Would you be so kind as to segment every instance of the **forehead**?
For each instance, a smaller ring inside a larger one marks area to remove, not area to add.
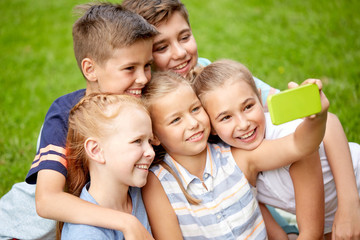
[[[166,118],[177,113],[188,110],[190,106],[200,101],[193,90],[189,85],[185,84],[181,84],[175,90],[153,100],[151,104],[151,114],[155,119],[159,119]]]
[[[207,111],[210,115],[215,112],[222,111],[227,108],[235,106],[236,104],[240,104],[244,103],[248,98],[258,100],[257,96],[251,87],[247,82],[243,81],[228,80],[221,86],[219,86],[210,91],[206,92],[201,98],[203,104]]]
[[[161,35],[172,33],[177,33],[182,31],[186,29],[190,29],[190,27],[188,23],[181,13],[178,11],[177,11],[173,13],[168,19],[164,20],[158,24],[157,25],[156,27],[159,32],[159,33],[156,37],[155,35],[155,40],[161,38]]]
[[[113,50],[111,57],[109,58],[107,62],[115,61],[116,62],[120,62],[124,64],[133,62],[137,63],[139,62],[148,61],[152,59],[152,46],[153,40],[151,39],[147,39],[145,40],[141,40],[137,41],[129,46],[120,47]]]

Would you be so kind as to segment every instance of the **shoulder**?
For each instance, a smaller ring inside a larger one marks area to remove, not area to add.
[[[98,227],[87,225],[77,224],[65,223],[62,231],[61,238],[62,239],[81,240],[88,239],[86,240],[109,239],[115,239],[115,231],[113,230]]]
[[[210,64],[211,62],[211,61],[205,58],[203,58],[199,57],[198,60],[198,66],[200,66],[204,67]]]
[[[282,124],[278,125],[273,125],[271,120],[270,113],[266,112],[265,114],[266,124],[266,130],[265,139],[275,139],[283,137],[288,135],[294,133],[297,127],[303,120],[299,119]]]

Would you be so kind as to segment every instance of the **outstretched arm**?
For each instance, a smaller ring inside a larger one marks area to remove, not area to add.
[[[290,175],[292,179],[295,193],[296,215],[299,231],[299,235],[298,240],[303,239],[323,239],[324,221],[324,189],[321,165],[318,150],[312,154],[294,163],[290,167]]]
[[[88,202],[68,193],[64,192],[65,178],[62,174],[52,170],[42,170],[38,172],[35,200],[36,198],[36,208],[39,216],[59,221],[91,225],[106,228],[122,231],[126,239],[131,239],[135,240],[140,239],[154,239],[135,216],[118,211],[102,207]]]
[[[332,235],[337,239],[360,239],[360,205],[359,194],[357,189],[353,166],[347,139],[341,124],[336,115],[329,113],[328,118],[327,126],[324,139],[324,145],[328,161],[333,174],[336,187],[338,202],[338,207],[333,224]]]
[[[288,165],[318,150],[318,148],[324,136],[326,127],[327,112],[329,105],[329,103],[326,97],[322,91],[322,84],[320,80],[308,79],[302,84],[312,83],[316,83],[319,88],[322,107],[321,112],[315,115],[305,118],[303,122],[297,127],[294,133],[282,138],[271,140],[264,140],[261,145],[250,153],[247,153],[250,160],[249,169],[255,169],[255,173],[260,171],[264,171],[273,169]]]
[[[149,220],[154,238],[158,240],[164,239],[165,240],[170,239],[174,240],[178,240],[183,239],[179,224],[175,213],[160,182],[158,178],[151,172],[149,172],[147,183],[142,189],[143,200],[146,208]]]

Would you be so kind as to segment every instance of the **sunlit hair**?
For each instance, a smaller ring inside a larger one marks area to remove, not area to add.
[[[192,82],[193,87],[196,94],[202,101],[202,96],[208,92],[218,88],[224,85],[226,81],[243,81],[247,83],[251,88],[261,102],[261,98],[251,73],[244,65],[238,62],[231,60],[227,59],[223,59],[214,62],[205,67],[197,69],[193,75],[195,76]],[[204,102],[201,103],[204,105]]]
[[[140,15],[146,19],[149,23],[155,26],[159,26],[162,23],[170,18],[174,12],[179,12],[184,18],[190,27],[190,25],[188,13],[184,5],[181,1],[177,0],[125,0],[122,2],[122,6]]]
[[[150,81],[145,87],[143,91],[143,99],[145,104],[149,110],[151,118],[155,117],[151,115],[154,101],[167,95],[171,93],[176,89],[181,86],[187,86],[191,89],[191,84],[184,78],[176,73],[169,71],[163,72],[156,72],[152,75],[152,79]],[[192,204],[199,204],[201,201],[191,196],[184,188],[178,175],[172,170],[170,166],[163,161],[165,151],[162,146],[154,146],[155,158],[152,165],[156,165],[159,164],[172,174],[178,183],[181,189],[188,201]],[[178,100],[181,101],[181,99]]]
[[[99,64],[105,63],[112,55],[114,50],[132,45],[139,40],[152,40],[154,36],[158,33],[154,26],[150,24],[142,17],[128,10],[125,10],[120,4],[106,3],[96,3],[92,4],[77,5],[73,10],[82,16],[74,23],[72,32],[75,57],[81,70],[81,63],[84,58],[90,58]]]
[[[79,196],[83,187],[89,180],[89,159],[84,148],[84,144],[87,138],[92,137],[101,138],[105,138],[114,132],[113,126],[119,115],[121,116],[121,111],[131,108],[143,110],[147,114],[149,114],[146,108],[143,104],[141,100],[132,96],[123,95],[107,94],[94,93],[81,99],[78,104],[74,106],[69,115],[69,126],[66,145],[66,156],[68,163],[68,168],[67,183],[68,191],[74,195]]]

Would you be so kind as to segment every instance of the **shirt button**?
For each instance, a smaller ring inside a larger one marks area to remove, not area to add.
[[[205,173],[204,177],[207,178],[208,178],[209,174],[207,173]]]
[[[220,219],[221,217],[221,215],[219,213],[217,216],[217,219]]]

